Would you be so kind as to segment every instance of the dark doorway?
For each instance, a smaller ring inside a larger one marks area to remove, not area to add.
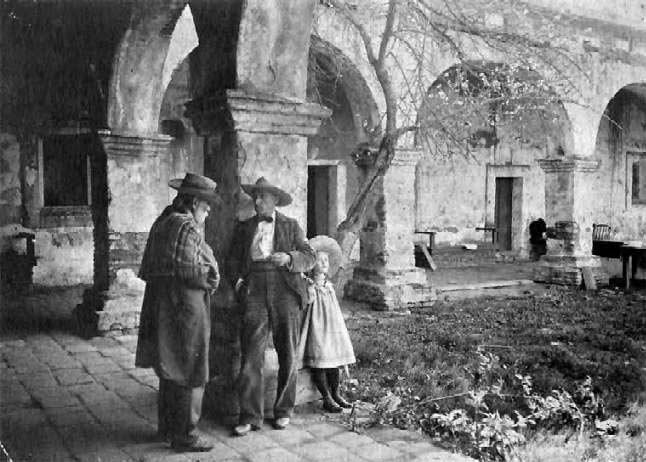
[[[43,138],[43,163],[44,203],[45,207],[54,206],[85,206],[91,204],[88,180],[89,176],[90,160],[94,146],[94,141],[91,135],[53,135]]]
[[[495,224],[497,235],[497,241],[498,249],[504,251],[512,249],[512,205],[513,183],[513,178],[496,178],[495,207]]]
[[[308,166],[308,173],[307,226],[307,237],[310,238],[322,234],[329,235],[329,219],[330,197],[330,176],[329,167],[325,166]]]

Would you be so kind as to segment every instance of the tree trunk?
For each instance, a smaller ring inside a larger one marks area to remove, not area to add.
[[[373,202],[373,191],[378,179],[384,175],[388,169],[394,156],[396,139],[387,133],[382,139],[379,148],[372,164],[367,171],[365,179],[361,185],[357,194],[348,210],[348,214],[345,220],[338,225],[335,238],[341,247],[342,253],[341,265],[336,277],[335,287],[338,291],[342,290],[349,277],[348,266],[352,250],[365,223],[368,208]]]

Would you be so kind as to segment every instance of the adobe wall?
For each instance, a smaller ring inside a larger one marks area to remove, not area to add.
[[[599,170],[595,173],[593,186],[589,190],[586,199],[597,205],[594,219],[595,223],[602,223],[609,224],[612,228],[612,237],[621,240],[627,240],[646,239],[646,205],[633,205],[627,196],[628,184],[627,186],[626,152],[646,153],[646,134],[643,127],[646,126],[646,112],[643,105],[628,102],[621,110],[618,122],[624,130],[617,129],[607,118],[600,122],[595,154],[601,162]]]
[[[20,223],[22,214],[21,209],[22,201],[20,171],[20,146],[15,135],[8,133],[0,133],[0,227],[12,223]]]
[[[526,256],[528,251],[528,228],[530,222],[540,217],[545,217],[545,177],[541,168],[536,164],[535,159],[544,155],[544,151],[517,146],[502,145],[496,149],[478,151],[476,160],[459,157],[448,160],[424,159],[418,164],[415,181],[416,199],[415,229],[420,230],[436,231],[435,240],[437,247],[449,247],[473,242],[482,246],[491,246],[491,233],[476,231],[476,227],[495,226],[495,177],[514,178],[512,205],[512,249]]]
[[[94,243],[92,226],[80,226],[76,227],[66,226],[67,227],[41,228],[36,231],[35,244],[37,263],[33,270],[33,283],[42,286],[65,286],[81,284],[93,284],[93,263]]]
[[[25,139],[21,145],[14,134],[0,132],[0,254],[11,248],[20,255],[27,255],[26,239],[12,239],[18,232],[33,232],[35,236],[34,243],[35,256],[37,261],[33,269],[32,282],[37,285],[50,286],[85,284],[93,283],[93,260],[94,250],[93,225],[89,211],[78,216],[78,209],[71,216],[43,214],[42,200],[40,190],[38,159],[38,143],[33,139]]]
[[[635,0],[599,0],[594,2],[587,0],[526,0],[527,3],[538,6],[546,7],[558,11],[579,16],[586,16],[632,26],[642,26],[646,15],[646,2]]]

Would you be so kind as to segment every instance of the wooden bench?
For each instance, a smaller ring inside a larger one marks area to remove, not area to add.
[[[476,227],[475,229],[476,231],[491,232],[491,239],[492,247],[496,247],[497,228],[494,226],[484,226],[480,227]]]

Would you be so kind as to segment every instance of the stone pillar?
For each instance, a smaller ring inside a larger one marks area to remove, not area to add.
[[[297,219],[302,228],[306,230],[307,192],[307,137],[316,133],[322,119],[330,115],[330,111],[318,105],[268,94],[252,94],[229,89],[223,97],[191,101],[187,106],[186,115],[191,118],[198,133],[205,138],[205,174],[217,182],[224,203],[206,222],[206,240],[213,248],[219,262],[223,265],[227,256],[236,219],[247,218],[254,213],[252,201],[241,193],[240,183],[254,183],[258,177],[263,176],[292,195],[294,203],[279,210]],[[241,310],[232,296],[230,287],[222,287],[214,302],[212,311],[211,364],[212,379],[208,386],[205,402],[207,412],[226,420],[235,421],[238,410],[237,392],[235,382],[238,373],[240,356],[239,331]],[[276,389],[277,357],[271,344],[265,353],[265,399],[266,415],[271,416]],[[307,402],[319,398],[310,381],[308,370],[302,370],[299,375],[297,403]]]
[[[582,282],[582,268],[590,267],[598,283],[607,283],[608,278],[601,268],[600,258],[591,254],[593,214],[595,206],[590,200],[593,184],[593,174],[598,168],[600,162],[587,158],[567,157],[559,159],[539,159],[538,163],[545,172],[546,220],[550,235],[547,254],[543,256],[535,271],[534,280],[541,282],[579,286]]]
[[[164,135],[146,137],[115,134],[108,130],[101,130],[99,134],[105,157],[93,159],[93,186],[92,203],[94,227],[94,283],[92,288],[85,293],[83,303],[74,310],[78,325],[83,335],[105,334],[111,331],[129,332],[138,327],[145,283],[136,277],[150,227],[168,201],[167,178],[162,178],[161,162],[166,161],[171,137]]]
[[[379,179],[375,189],[375,216],[368,219],[360,235],[360,265],[354,269],[353,278],[345,285],[345,297],[355,300],[369,303],[378,310],[392,310],[431,305],[436,298],[435,292],[430,286],[423,269],[415,267],[413,237],[415,221],[415,170],[420,151],[412,150],[398,149],[392,163],[383,178]]]

